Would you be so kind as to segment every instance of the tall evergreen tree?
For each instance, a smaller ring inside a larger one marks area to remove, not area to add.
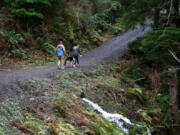
[[[25,18],[30,18],[34,17],[37,18],[42,19],[44,18],[44,14],[48,12],[49,9],[55,5],[60,1],[62,0],[3,0],[7,3],[6,4],[10,6],[11,10],[11,12],[17,16]]]
[[[171,0],[132,0],[124,1],[126,0],[121,0],[121,4],[125,5],[124,6],[124,10],[123,19],[128,29],[129,28],[135,26],[136,23],[139,22],[141,23],[148,18],[152,18],[154,27],[157,28],[161,26],[163,21],[167,19],[170,8],[170,6]],[[178,11],[179,4],[178,3],[179,0],[172,0],[174,3],[174,7],[176,10],[177,11],[176,14],[177,16],[179,14]],[[161,20],[162,22],[160,22]]]

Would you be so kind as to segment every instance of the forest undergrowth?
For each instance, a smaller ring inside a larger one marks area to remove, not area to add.
[[[68,53],[68,55],[72,55],[72,48],[75,42],[80,46],[82,54],[100,45],[106,41],[111,37],[118,34],[122,33],[124,30],[120,17],[122,15],[118,13],[121,9],[121,4],[113,0],[100,0],[96,1],[84,0],[73,1],[73,0],[68,1],[64,0],[46,0],[42,1],[34,0],[26,1],[28,0],[23,0],[19,1],[15,0],[3,0],[0,4],[0,62],[1,66],[16,65],[14,66],[23,65],[42,65],[50,63],[54,63],[56,58],[55,48],[61,39],[63,41]]]
[[[81,100],[80,95],[83,91],[87,98],[92,101],[99,104],[103,109],[109,112],[122,114],[133,122],[150,127],[152,133],[159,134],[166,133],[162,129],[168,125],[168,121],[164,117],[168,119],[169,113],[168,111],[164,112],[163,109],[168,109],[167,96],[160,93],[154,96],[150,91],[122,77],[121,73],[125,68],[134,63],[134,60],[127,60],[128,56],[115,62],[104,65],[97,65],[93,68],[88,70],[84,69],[74,71],[62,74],[57,74],[57,76],[51,79],[41,79],[35,78],[28,81],[23,81],[13,86],[13,90],[17,93],[17,98],[8,99],[1,104],[0,134],[5,135],[17,135],[21,134],[34,135],[60,135],[58,134],[67,135],[81,135],[85,134],[89,135],[123,135],[123,132],[116,128],[116,126],[110,123],[97,114]],[[130,130],[130,135],[141,134],[146,134],[146,129],[140,129],[135,127]]]

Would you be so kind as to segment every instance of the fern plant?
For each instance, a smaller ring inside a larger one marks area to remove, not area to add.
[[[26,51],[21,48],[20,49],[16,49],[12,50],[12,53],[14,57],[25,58],[23,59],[27,58]]]
[[[123,133],[120,129],[116,129],[118,128],[107,120],[103,118],[100,116],[96,117],[98,118],[98,120],[101,124],[101,126],[100,126],[97,124],[92,122],[91,124],[94,128],[97,135],[125,135],[125,133]]]
[[[24,40],[23,36],[19,33],[16,33],[13,29],[12,31],[4,30],[2,33],[3,38],[7,41],[9,50],[11,50],[16,49],[19,43],[23,41],[24,41]]]
[[[127,94],[133,96],[138,102],[143,103],[146,101],[146,97],[143,93],[142,89],[140,88],[130,88],[127,90]]]
[[[39,37],[37,39],[39,49],[41,49],[49,54],[51,54],[51,55],[55,53],[55,48],[50,42],[50,41],[42,39],[44,38]]]
[[[109,22],[112,22],[112,20],[115,20],[113,19],[119,16],[119,15],[120,14],[116,15],[114,11],[119,12],[117,11],[121,10],[121,6],[120,3],[112,0],[96,0],[98,1],[93,0],[94,6],[95,4],[96,11],[97,12],[93,15],[89,17],[89,23],[97,28],[99,28],[103,30],[106,30],[112,27],[112,24]]]

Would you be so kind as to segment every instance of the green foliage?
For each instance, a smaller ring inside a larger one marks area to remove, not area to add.
[[[165,9],[168,7],[163,3],[167,2],[167,0],[163,1],[165,0],[130,0],[126,1],[121,1],[121,3],[123,3],[124,12],[123,13],[123,22],[128,30],[128,28],[130,28],[135,27],[137,23],[144,23],[144,22],[146,19],[156,15],[156,8],[159,8],[161,10]]]
[[[10,131],[9,128],[12,129],[12,124],[10,124],[11,122],[15,120],[20,121],[24,121],[24,116],[22,111],[19,105],[19,101],[15,99],[11,99],[9,98],[8,100],[1,102],[0,107],[0,134],[3,135],[19,135],[20,133],[15,134],[14,131]]]
[[[168,65],[176,64],[176,63],[173,57],[170,53],[169,50],[170,50],[176,53],[177,56],[180,56],[179,52],[180,50],[180,38],[179,40],[180,34],[180,28],[168,27],[164,29],[151,31],[147,33],[147,37],[142,41],[142,51],[143,51],[145,55],[145,59],[149,61],[151,61],[155,63],[160,63]]]
[[[136,38],[138,39],[134,40],[133,41],[128,43],[128,46],[131,52],[132,53],[133,53],[137,56],[142,56],[143,52],[141,51],[142,45],[141,47],[141,43],[144,38],[145,37],[139,37],[141,38]]]
[[[130,65],[128,65],[130,66],[121,71],[121,75],[125,78],[130,82],[132,83],[136,83],[144,87],[148,87],[149,85],[150,84],[146,82],[146,76],[150,75],[149,74],[150,69],[151,71],[150,67],[147,67],[149,66],[143,63],[140,62],[142,61],[138,61],[134,63]]]
[[[139,115],[143,117],[143,119],[151,124],[154,122],[157,122],[157,125],[162,123],[158,123],[160,122],[161,119],[162,121],[162,114],[160,109],[158,108],[145,108],[143,109],[139,109],[137,112]]]
[[[44,18],[44,14],[47,13],[48,9],[49,9],[54,6],[53,5],[58,3],[61,0],[4,0],[11,8],[12,13],[20,17],[30,18],[34,17],[37,18],[42,19]]]
[[[87,34],[88,32],[89,39],[92,43],[96,45],[100,42],[103,41],[102,37],[97,31],[90,27],[90,28],[87,29]]]
[[[165,132],[171,129],[170,122],[171,124],[171,118],[169,101],[169,97],[168,92],[169,86],[168,82],[170,77],[167,70],[168,68],[173,67],[179,66],[179,64],[174,58],[170,52],[171,50],[179,59],[180,55],[180,29],[173,27],[165,27],[167,28],[149,31],[146,36],[147,37],[140,38],[130,43],[129,46],[131,54],[133,54],[137,61],[122,72],[122,75],[133,80],[134,82],[138,82],[139,85],[144,86],[149,86],[145,88],[154,89],[153,85],[156,85],[157,91],[150,91],[150,101],[146,101],[150,103],[149,107],[142,108],[137,111],[137,115],[138,114],[143,117],[144,120],[151,124],[154,129],[158,132]],[[141,80],[135,81],[139,78],[144,78]],[[153,72],[159,72],[156,74]],[[177,79],[180,77],[177,75]],[[155,128],[160,127],[160,129]]]
[[[93,3],[95,7],[96,13],[109,13],[114,11],[112,10],[120,10],[121,6],[119,2],[112,0],[92,0]]]
[[[160,108],[159,108],[163,114],[162,119],[163,121],[162,122],[166,127],[170,128],[170,113],[169,108],[170,110],[169,106],[170,108],[169,103],[169,96],[161,93],[158,93],[156,97],[155,98],[155,102],[157,102],[159,104]]]
[[[137,101],[143,104],[144,102],[145,104],[146,98],[144,94],[142,89],[140,88],[130,88],[127,90],[127,94],[134,97]]]
[[[104,41],[103,34],[104,36],[106,31],[109,34],[112,30],[114,34],[119,34],[121,31],[120,27],[121,27],[120,23],[115,19],[121,16],[120,12],[122,8],[121,4],[115,0],[80,0],[75,1],[71,0],[9,0],[3,0],[3,6],[9,8],[3,10],[2,12],[9,17],[8,20],[12,27],[16,27],[16,31],[24,32],[25,34],[23,34],[27,46],[24,46],[27,51],[34,49],[37,42],[38,42],[38,48],[48,53],[53,54],[53,48],[51,44],[57,43],[57,40],[63,39],[65,45],[68,52],[72,49],[72,42],[78,42],[82,43],[83,47],[87,50],[95,47]],[[47,41],[47,43],[39,41],[38,37],[42,37],[52,40],[52,42]],[[19,51],[15,50],[12,54],[18,54]],[[16,47],[18,50],[21,47]],[[13,17],[11,19],[11,13]],[[29,33],[28,36],[26,33]],[[116,23],[116,25],[112,24]]]
[[[0,133],[1,135],[5,135],[5,133],[1,127],[0,128]]]
[[[159,67],[159,65],[162,65],[167,68],[167,67],[174,66],[178,65],[177,61],[175,60],[169,51],[172,51],[178,58],[180,55],[180,38],[179,40],[180,34],[180,28],[168,27],[163,30],[164,29],[150,31],[148,32],[146,37],[142,38],[140,38],[130,43],[129,42],[129,47],[132,54],[133,54],[138,58],[138,62],[137,62],[126,69],[122,72],[122,75],[134,80],[134,81],[143,86],[148,86],[147,82],[146,80],[152,70],[151,67]],[[166,83],[168,77],[163,77],[163,80],[167,79],[166,80],[165,84]]]
[[[3,38],[7,41],[8,45],[8,48],[11,50],[16,49],[19,43],[23,41],[24,41],[24,39],[20,33],[16,33],[14,30],[10,31],[6,30],[2,32]]]
[[[147,122],[152,123],[152,119],[150,115],[149,117],[147,110],[145,110],[139,109],[137,112],[138,114],[144,118],[144,120],[149,121]]]
[[[14,30],[10,31],[6,30],[2,32],[3,38],[7,41],[8,45],[8,48],[13,55],[13,57],[25,58],[27,57],[26,55],[26,51],[21,48],[18,47],[19,44],[24,41],[24,40],[23,36],[19,33],[16,33]]]
[[[66,24],[64,20],[65,19],[59,16],[58,18],[58,16],[53,18],[53,24],[54,22],[53,26],[54,25],[55,32],[56,31],[61,34],[63,34],[64,30],[64,28]]]
[[[124,32],[124,27],[126,26],[123,25],[122,20],[121,18],[117,18],[115,21],[115,24],[113,24],[112,29],[113,34],[116,35],[122,32]]]
[[[91,25],[97,27],[95,28],[99,28],[103,30],[106,30],[112,27],[111,21],[115,19],[117,17],[119,17],[119,15],[116,15],[115,12],[117,12],[121,10],[121,6],[120,3],[112,0],[99,0],[95,1],[95,0],[93,2],[96,8],[96,12],[98,12],[91,16],[90,15],[89,21]]]
[[[23,16],[32,17],[36,17],[42,19],[44,18],[43,14],[36,12],[28,11],[27,9],[23,8],[19,9],[14,9],[13,8],[12,13],[18,16]]]
[[[141,128],[137,126],[132,126],[134,127],[130,130],[129,135],[131,135],[142,134],[143,135],[147,133],[147,131],[146,127],[143,127]]]
[[[25,58],[23,59],[27,58],[26,53],[26,51],[20,48],[21,49],[14,49],[13,48],[12,53],[14,57]]]
[[[93,123],[91,123],[94,128],[97,135],[125,135],[121,130],[117,129],[117,127],[105,119],[101,117],[98,117],[98,118],[102,124],[101,126],[97,124],[92,122]]]
[[[50,41],[42,39],[44,38],[39,37],[37,39],[39,49],[41,49],[46,52],[52,55],[53,54],[55,53],[55,48],[50,42]]]
[[[28,127],[27,130],[34,134],[34,135],[38,133],[37,132],[39,133],[37,134],[46,135],[46,130],[42,128],[46,127],[41,123],[42,122],[35,120],[31,120],[29,119],[25,121],[24,124]]]
[[[111,27],[111,24],[109,23],[104,19],[102,19],[106,17],[104,16],[106,15],[96,14],[94,15],[89,18],[90,22],[91,25],[96,27],[96,28],[100,27],[102,30],[106,30]]]

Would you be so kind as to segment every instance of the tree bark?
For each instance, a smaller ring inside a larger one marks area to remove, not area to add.
[[[180,18],[179,5],[179,0],[173,0],[174,13],[174,17],[173,21],[176,25],[176,27],[180,27]]]
[[[159,20],[160,16],[159,18],[160,11],[160,8],[159,7],[155,7],[154,10],[154,27],[157,28],[159,27]]]
[[[178,127],[179,122],[178,107],[178,95],[177,84],[177,80],[176,71],[173,71],[172,75],[169,82],[170,83],[169,87],[170,97],[170,102],[169,100],[170,106],[171,119],[172,129],[172,135],[178,135],[178,131],[179,125]]]

